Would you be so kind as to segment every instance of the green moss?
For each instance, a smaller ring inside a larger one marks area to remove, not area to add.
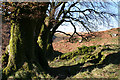
[[[28,78],[29,76],[28,77],[29,72],[21,70],[19,72],[18,70],[15,74],[15,78]]]
[[[10,77],[9,76],[13,77],[14,79],[18,79],[16,78],[24,80],[29,80],[33,78],[33,77],[40,78],[50,78],[51,76],[43,72],[45,71],[41,68],[42,67],[37,64],[29,65],[28,64],[26,61],[23,66],[19,69],[18,68],[17,72],[13,73],[10,73],[12,69],[9,67],[4,68],[7,69],[5,70],[7,71],[3,73],[7,74],[5,75],[9,74],[8,77],[9,79]],[[32,69],[30,68],[32,65]],[[5,68],[10,68],[8,69]],[[15,69],[15,68],[14,67],[14,69]],[[4,70],[3,69],[3,71],[4,71]]]
[[[66,53],[62,55],[61,55],[60,59],[69,59],[71,57],[72,53],[73,52],[69,52],[67,53]]]
[[[84,47],[78,47],[78,53],[83,55],[84,54],[89,54],[95,50],[96,48],[96,46],[92,46],[88,47],[86,46],[82,46]]]
[[[2,59],[1,60],[3,69],[4,68],[7,66],[8,62],[9,55],[7,54],[9,54],[6,50],[5,54],[2,55]]]
[[[3,68],[3,73],[5,73],[7,75],[11,73],[11,70],[12,72],[16,70],[15,57],[17,50],[17,42],[18,36],[16,36],[17,31],[16,27],[17,29],[18,27],[14,25],[16,24],[12,21],[10,22],[12,22],[11,29],[11,35],[9,45],[10,46],[9,55],[8,63],[7,68],[6,66],[4,70]],[[15,30],[14,28],[15,27]]]
[[[43,48],[42,42],[43,44],[43,42],[40,36],[38,38],[37,44],[38,43],[41,48]]]
[[[71,52],[66,53],[62,55],[61,55],[60,59],[71,59],[76,56],[79,55],[77,56],[82,55],[88,54],[87,55],[89,56],[96,48],[96,46],[92,46],[88,47],[86,46],[82,46],[84,47],[78,47],[78,50]]]
[[[16,66],[14,65],[10,65],[12,66],[8,66],[3,69],[3,73],[7,76],[11,75],[16,69]]]
[[[90,60],[99,58],[98,53],[101,52],[102,49],[98,47],[94,46],[86,47],[88,46],[82,46],[84,47],[79,47],[78,50],[72,52],[66,53],[60,56],[60,59],[66,60],[66,59],[70,61],[68,62],[72,62],[72,60],[75,64],[78,63],[82,63],[86,62]],[[102,61],[104,60],[100,60],[100,64]],[[103,56],[102,59],[104,59]],[[96,50],[96,51],[95,52],[95,50]],[[94,52],[94,53],[93,54],[93,52]],[[80,56],[80,57],[79,58],[79,56]]]

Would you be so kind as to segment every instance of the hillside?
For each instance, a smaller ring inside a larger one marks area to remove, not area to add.
[[[49,64],[51,68],[50,73],[53,76],[58,79],[64,79],[69,80],[77,78],[79,80],[79,79],[88,78],[88,80],[92,78],[92,80],[96,79],[97,78],[103,79],[107,78],[109,80],[117,80],[118,77],[120,79],[120,52],[119,48],[120,49],[118,45],[112,44],[114,45],[92,46],[88,47],[86,46],[80,47],[75,51],[62,54],[57,57],[52,61],[49,61]],[[56,55],[58,53],[57,51]]]
[[[56,78],[54,79],[64,79],[68,80],[75,79],[77,80],[86,78],[91,79],[93,80],[97,78],[101,80],[102,79],[114,80],[119,80],[120,78],[120,53],[119,40],[119,35],[118,30],[120,30],[120,28],[115,28],[110,30],[97,32],[91,33],[95,35],[95,37],[89,36],[90,35],[91,34],[88,34],[84,33],[84,35],[89,37],[89,40],[87,41],[79,42],[80,38],[81,39],[79,36],[75,36],[79,39],[72,43],[68,42],[68,37],[62,34],[58,33],[55,35],[56,37],[54,40],[53,44],[54,50],[56,50],[55,54],[58,54],[58,57],[55,58],[51,61],[49,61],[49,64],[52,69],[50,70],[50,74]]]
[[[53,45],[54,49],[63,53],[69,52],[73,51],[77,49],[77,47],[81,47],[85,45],[86,46],[101,45],[114,44],[118,44],[119,40],[118,42],[118,35],[119,37],[118,31],[120,28],[113,28],[113,29],[105,31],[95,32],[89,34],[85,33],[81,33],[84,35],[86,36],[84,37],[88,37],[88,41],[79,42],[80,39],[81,41],[81,37],[79,36],[75,36],[79,39],[75,42],[73,43],[68,42],[69,36],[63,35],[65,34],[57,33],[55,34],[56,38],[54,40]],[[95,36],[92,36],[93,35]]]

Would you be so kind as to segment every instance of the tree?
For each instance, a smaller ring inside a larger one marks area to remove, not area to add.
[[[38,76],[36,75],[38,74],[42,74],[39,72],[46,72],[49,68],[48,61],[47,63],[48,56],[50,56],[54,54],[53,48],[52,45],[52,38],[56,32],[61,32],[66,34],[66,33],[61,31],[57,31],[58,28],[62,23],[67,22],[71,23],[72,24],[74,28],[74,32],[72,35],[68,34],[70,37],[71,39],[75,33],[76,34],[82,37],[82,35],[78,34],[76,30],[75,24],[78,24],[74,22],[79,22],[86,30],[91,32],[90,28],[94,28],[97,26],[93,27],[94,24],[89,20],[94,20],[101,19],[98,21],[105,23],[105,20],[107,23],[108,17],[113,17],[117,16],[115,14],[103,11],[96,10],[101,6],[106,9],[107,6],[106,5],[104,6],[105,3],[100,3],[98,4],[100,5],[94,6],[94,5],[99,3],[95,3],[90,2],[90,4],[89,4],[85,2],[79,2],[75,1],[77,2],[45,2],[19,2],[7,2],[3,3],[3,5],[4,19],[5,19],[11,22],[11,35],[9,45],[7,52],[9,55],[8,62],[5,67],[4,65],[3,71],[3,75],[4,77],[6,76],[7,77],[11,75],[16,75],[22,71],[23,72],[27,72],[30,77]],[[78,7],[78,6],[84,6],[84,8]],[[29,75],[29,74],[34,74],[33,76]],[[76,13],[79,16],[75,16]],[[106,3],[106,4],[110,4],[108,3]]]
[[[7,65],[3,70],[3,75],[9,76],[10,75],[16,71],[22,68],[23,67],[22,71],[23,70],[28,71],[35,69],[35,67],[37,67],[39,68],[35,70],[38,70],[43,71],[43,69],[47,69],[48,68],[48,64],[46,58],[45,59],[44,54],[42,46],[41,47],[41,49],[37,43],[37,39],[40,31],[38,30],[40,30],[39,28],[44,28],[44,20],[46,15],[46,11],[48,6],[48,3],[34,3],[24,2],[22,3],[3,3],[7,6],[5,6],[6,10],[5,16],[7,18],[9,18],[10,16],[11,26],[11,35],[9,44],[9,48],[10,48],[8,52],[9,52],[9,57]],[[7,10],[8,10],[12,13],[8,16],[8,11]],[[44,29],[41,29],[41,31],[42,32],[44,33]],[[43,40],[44,38],[44,36],[40,36],[42,37]],[[41,46],[43,44],[41,41]],[[30,8],[34,5],[34,7]],[[38,51],[39,50],[41,51]]]

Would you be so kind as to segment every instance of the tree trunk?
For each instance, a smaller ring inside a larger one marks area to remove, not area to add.
[[[52,35],[50,29],[49,31],[45,24],[43,24],[42,27],[41,31],[40,29],[40,34],[38,38],[38,41],[37,41],[39,45],[42,50],[42,53],[43,51],[46,57],[48,61],[49,60],[50,60],[54,54],[52,43]]]
[[[48,64],[46,57],[45,57],[47,52],[49,52],[46,50],[49,50],[50,46],[48,46],[50,42],[50,45],[52,42],[48,40],[52,40],[49,38],[51,38],[49,34],[50,31],[47,30],[47,28],[45,28],[43,22],[44,24],[45,14],[39,19],[32,19],[28,17],[29,18],[23,18],[18,21],[17,22],[12,20],[11,23],[11,35],[9,44],[10,48],[8,62],[7,66],[3,69],[3,78],[13,75],[17,78],[22,78],[29,77],[29,78],[37,76],[37,77],[41,77],[41,72],[46,72],[49,67]],[[40,40],[39,44],[37,43],[38,37],[38,35],[40,38]],[[25,71],[26,74],[24,76],[22,75]],[[42,78],[43,77],[46,75],[42,74]],[[41,35],[39,36],[39,33],[41,33]],[[43,29],[44,28],[46,29]]]

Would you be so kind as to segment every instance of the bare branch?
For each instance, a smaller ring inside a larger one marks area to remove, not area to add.
[[[60,10],[56,19],[57,21],[63,13],[64,11],[65,6],[65,2],[64,2]]]
[[[58,5],[54,6],[54,9],[58,8],[63,2],[59,2]]]

